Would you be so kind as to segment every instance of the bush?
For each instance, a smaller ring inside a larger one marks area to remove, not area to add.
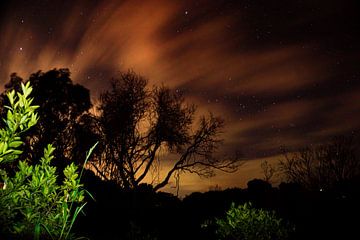
[[[59,239],[65,239],[69,238],[71,229],[77,216],[86,203],[82,203],[84,199],[84,191],[80,182],[81,172],[79,176],[76,166],[72,163],[63,170],[65,177],[61,185],[59,185],[56,173],[56,168],[50,165],[55,148],[50,144],[44,149],[44,154],[39,163],[33,166],[29,165],[26,160],[18,161],[18,171],[15,172],[14,176],[10,176],[4,169],[0,169],[0,176],[2,180],[2,189],[0,189],[0,226],[4,234],[17,238],[24,239],[34,236],[34,239],[54,238]],[[22,84],[22,92],[15,95],[15,91],[12,91],[7,94],[11,106],[5,106],[8,110],[4,128],[0,130],[0,165],[17,160],[22,151],[18,149],[23,143],[21,140],[20,135],[37,123],[38,118],[35,112],[37,106],[31,106],[32,101],[29,97],[32,90],[29,82],[25,85]],[[92,150],[92,148],[87,156],[87,159]]]
[[[287,239],[290,232],[290,228],[283,223],[282,219],[278,218],[273,211],[268,211],[254,208],[251,203],[246,203],[242,205],[237,206],[233,203],[230,208],[226,213],[225,218],[215,220],[216,232],[221,239],[236,240],[270,240],[274,239],[278,240]]]

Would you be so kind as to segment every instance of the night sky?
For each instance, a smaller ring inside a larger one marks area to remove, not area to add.
[[[163,83],[185,94],[187,101],[197,104],[200,113],[212,112],[223,117],[226,122],[223,137],[225,141],[221,149],[223,153],[241,152],[247,161],[234,175],[220,174],[212,179],[200,179],[195,176],[182,176],[182,191],[206,190],[217,183],[222,187],[243,186],[250,178],[261,177],[260,160],[268,158],[271,163],[278,159],[281,145],[293,149],[325,141],[333,136],[358,130],[360,126],[360,9],[356,1],[327,0],[231,1],[182,1],[178,0],[156,1],[111,1],[89,0],[85,1],[57,0],[6,1],[0,0],[0,77],[2,86],[8,81],[10,73],[16,72],[25,79],[33,72],[65,67],[71,70],[73,80],[90,89],[94,100],[108,85],[108,80],[119,72],[131,69],[149,79],[150,85]]]

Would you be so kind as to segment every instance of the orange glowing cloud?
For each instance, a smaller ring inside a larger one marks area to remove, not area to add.
[[[3,18],[8,20],[0,23],[1,34],[0,43],[0,77],[2,85],[7,82],[10,73],[15,72],[26,79],[30,73],[40,70],[45,71],[54,68],[70,68],[73,80],[89,88],[94,98],[107,87],[107,81],[121,71],[131,69],[149,79],[150,85],[162,83],[170,87],[183,91],[188,101],[198,105],[199,114],[205,114],[210,111],[224,118],[226,122],[223,137],[225,141],[222,152],[242,151],[247,159],[262,158],[271,158],[277,156],[279,146],[284,145],[295,148],[314,142],[318,142],[334,134],[339,134],[359,128],[359,86],[354,84],[347,88],[343,87],[342,78],[348,79],[348,75],[335,74],[343,71],[335,59],[321,53],[318,41],[307,41],[306,37],[289,41],[257,42],[253,35],[253,22],[257,22],[256,15],[252,21],[238,20],[247,15],[246,9],[229,9],[227,14],[209,13],[201,10],[207,6],[216,2],[200,2],[197,8],[186,10],[192,1],[171,1],[159,0],[153,1],[133,0],[131,1],[85,1],[75,4],[55,3],[30,10],[26,9],[7,13]],[[259,160],[253,160],[242,166],[235,177],[220,174],[217,179],[202,181],[199,188],[198,177],[187,176],[182,180],[187,190],[206,189],[217,181],[224,186],[231,186],[259,175]],[[307,13],[298,19],[284,23],[275,22],[282,38],[287,28],[292,30],[286,35],[289,40],[301,24],[307,24],[313,17]],[[351,52],[350,57],[345,59],[348,66],[359,60],[355,52]],[[15,12],[19,16],[24,15],[24,19],[12,17]]]

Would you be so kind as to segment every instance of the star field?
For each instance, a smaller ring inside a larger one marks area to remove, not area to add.
[[[33,72],[64,67],[70,68],[73,80],[90,89],[94,98],[108,86],[108,80],[122,70],[132,69],[148,78],[151,84],[163,83],[183,93],[188,101],[197,104],[200,113],[212,112],[223,117],[227,123],[223,136],[225,141],[221,151],[225,153],[241,151],[244,157],[252,163],[241,170],[238,175],[223,177],[222,184],[228,186],[239,184],[240,179],[259,175],[254,159],[277,158],[281,145],[293,149],[325,141],[335,135],[357,131],[360,126],[360,77],[359,64],[360,56],[359,9],[356,1],[286,1],[249,1],[104,1],[99,0],[83,1],[47,1],[43,0],[25,1],[14,0],[0,2],[0,78],[3,86],[9,78],[10,73],[15,72],[24,77]],[[196,180],[187,178],[188,188]],[[204,182],[202,188],[208,187],[209,182]]]

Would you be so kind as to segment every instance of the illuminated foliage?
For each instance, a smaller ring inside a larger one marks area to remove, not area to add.
[[[37,123],[38,119],[37,115],[34,111],[39,107],[31,105],[33,99],[28,97],[32,91],[32,87],[30,87],[30,81],[25,85],[23,84],[21,85],[22,93],[15,94],[15,91],[13,90],[7,93],[8,101],[9,99],[10,106],[6,106],[7,110],[7,117],[4,121],[6,126],[2,129],[0,129],[0,135],[1,139],[0,146],[0,163],[11,162],[16,159],[23,152],[17,148],[24,143],[21,141],[20,134],[24,132]]]
[[[216,220],[217,233],[221,239],[240,240],[270,240],[275,239],[280,240],[289,238],[290,229],[284,224],[282,220],[276,216],[274,212],[254,208],[251,203],[246,203],[243,205],[236,206],[233,202],[230,209],[226,212],[226,216],[224,218]]]
[[[70,237],[70,231],[77,216],[86,203],[79,205],[84,199],[84,191],[80,182],[81,175],[78,174],[77,167],[73,163],[67,166],[63,171],[65,178],[60,186],[57,181],[56,167],[50,165],[53,158],[54,147],[50,144],[45,148],[43,156],[38,164],[31,166],[24,160],[18,162],[18,171],[16,171],[14,176],[9,176],[5,169],[0,169],[0,175],[3,182],[3,186],[0,190],[0,219],[1,228],[5,233],[23,239],[33,235],[35,239],[50,237],[53,239],[66,239]],[[32,101],[29,97],[32,90],[29,81],[26,85],[22,84],[22,94],[18,93],[15,97],[15,91],[12,91],[7,94],[10,102],[6,121],[6,127],[1,130],[1,165],[6,162],[17,160],[22,151],[18,149],[22,144],[20,134],[36,124],[38,119],[37,114],[33,111],[38,107],[31,105]],[[88,159],[92,149],[87,156]]]

